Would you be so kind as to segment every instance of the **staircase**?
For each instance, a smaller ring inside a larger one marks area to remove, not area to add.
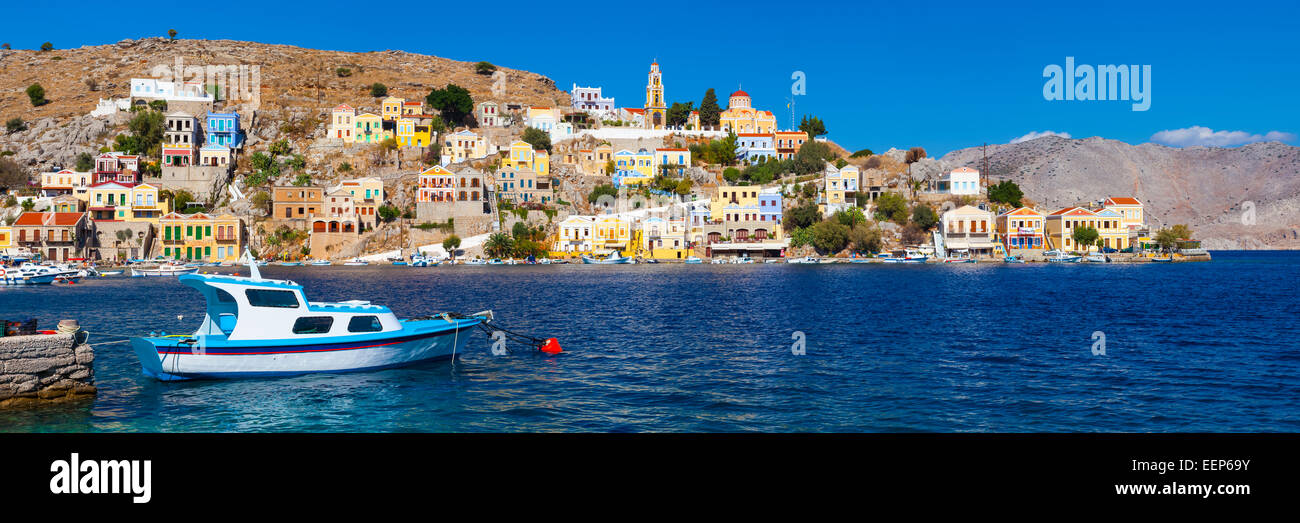
[[[944,246],[943,237],[939,230],[932,231],[933,241],[935,248],[935,253],[936,257],[942,258],[946,257],[946,249]]]

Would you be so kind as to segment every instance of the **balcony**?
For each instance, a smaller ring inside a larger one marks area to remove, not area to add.
[[[215,241],[222,243],[231,242],[237,242],[239,239],[238,235],[231,234],[221,235],[220,234],[215,236],[214,235]]]

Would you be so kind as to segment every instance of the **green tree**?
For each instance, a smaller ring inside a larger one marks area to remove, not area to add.
[[[860,208],[856,207],[851,207],[847,209],[838,211],[833,216],[836,221],[850,228],[853,228],[866,221],[866,217]]]
[[[800,205],[786,209],[783,214],[782,225],[787,231],[791,231],[811,226],[821,220],[821,213],[815,203],[808,201]]]
[[[691,193],[693,185],[692,181],[688,179],[683,179],[678,182],[674,192],[679,195],[687,195]]]
[[[536,150],[544,149],[549,153],[553,150],[549,134],[539,129],[530,127],[525,129],[521,140],[530,144]]]
[[[928,231],[940,220],[936,213],[929,205],[922,203],[918,203],[913,209],[911,218],[912,222],[924,230]]]
[[[302,187],[311,185],[312,180],[310,175],[306,173],[299,173],[294,179],[292,183],[294,186],[298,186]]]
[[[454,260],[456,251],[461,244],[461,240],[457,235],[453,234],[443,240],[442,245],[443,247]]]
[[[20,117],[14,117],[6,121],[6,131],[10,134],[28,129],[25,123]]]
[[[721,109],[718,103],[718,99],[713,88],[708,88],[700,104],[699,111],[699,118],[701,126],[712,127],[716,127],[720,125],[720,117]]]
[[[337,77],[351,77],[352,73],[351,69],[346,67],[339,67],[335,70]]]
[[[990,201],[997,203],[1002,203],[1014,207],[1019,207],[1024,196],[1022,190],[1013,182],[1009,180],[1005,180],[993,185],[988,188],[988,197]]]
[[[1176,246],[1180,239],[1179,235],[1171,229],[1167,228],[1158,229],[1154,239],[1162,251],[1171,252]]]
[[[741,171],[734,167],[728,167],[723,170],[723,177],[728,183],[733,184],[737,183],[741,177]]]
[[[685,126],[689,118],[690,114],[694,109],[693,102],[680,103],[675,101],[669,108],[666,113],[665,120],[668,125],[678,127]]]
[[[381,220],[385,222],[392,222],[401,216],[401,210],[396,207],[389,205],[381,205],[378,209],[378,215]]]
[[[849,233],[849,239],[855,251],[861,253],[875,253],[880,252],[883,247],[882,231],[876,226],[860,223],[852,228]]]
[[[173,29],[169,29],[168,32],[168,36],[171,41],[175,40],[178,34],[177,30]]]
[[[508,256],[512,251],[514,246],[514,242],[509,236],[504,233],[499,232],[491,235],[484,244],[484,251],[489,257],[498,258]]]
[[[465,117],[472,113],[474,103],[469,91],[455,84],[448,84],[444,89],[433,88],[425,100],[431,107],[440,111],[442,118],[452,126],[464,123]]]
[[[39,106],[47,104],[48,101],[45,97],[45,90],[39,83],[33,83],[26,90],[26,94],[29,96],[30,102],[33,106]]]
[[[49,42],[45,42],[40,46],[40,50],[43,51],[50,51],[54,49],[53,43]]]
[[[282,139],[270,144],[268,151],[274,156],[283,156],[289,154],[291,147],[287,139]]]
[[[1073,229],[1072,238],[1077,245],[1080,246],[1082,251],[1088,251],[1089,247],[1095,244],[1099,238],[1099,233],[1096,228],[1084,226],[1086,227],[1077,227]]]
[[[1177,237],[1179,239],[1187,239],[1189,240],[1193,238],[1193,231],[1187,224],[1176,224],[1169,228]]]
[[[882,221],[887,220],[901,225],[906,223],[907,219],[907,205],[906,201],[900,194],[892,192],[888,192],[878,196],[875,217],[877,221]]]
[[[798,129],[808,134],[810,138],[813,138],[827,134],[826,128],[823,122],[819,117],[806,115],[802,119]]]
[[[160,112],[166,112],[168,108],[167,101],[165,100],[153,100],[148,103],[148,107],[153,110]]]
[[[388,92],[387,88],[384,84],[376,82],[370,86],[370,92],[371,96],[376,98],[383,97],[387,96]]]
[[[804,184],[801,188],[801,193],[803,197],[807,198],[811,198],[815,196],[818,192],[818,188],[817,183],[811,181]]]
[[[130,152],[138,153],[156,157],[160,156],[160,145],[163,139],[165,128],[165,119],[162,112],[150,110],[138,113],[128,121],[128,129],[131,131],[135,150]]]
[[[83,152],[78,154],[76,162],[76,170],[80,172],[88,172],[94,168],[94,156],[87,152]]]
[[[521,221],[515,223],[512,228],[512,236],[517,240],[527,239],[531,237],[531,230],[526,223]]]
[[[849,237],[849,228],[838,221],[820,221],[811,227],[812,239],[812,244],[819,252],[832,254],[837,253],[842,250],[848,245]]]
[[[479,61],[475,66],[475,70],[476,74],[485,75],[491,75],[497,70],[496,66],[486,61]]]
[[[856,158],[869,157],[874,155],[873,151],[869,149],[862,149],[855,152],[850,155],[851,158]]]

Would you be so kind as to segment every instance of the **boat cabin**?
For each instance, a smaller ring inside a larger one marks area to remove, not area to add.
[[[402,324],[389,308],[364,301],[350,301],[330,303],[308,301],[301,286],[292,281],[221,275],[187,274],[179,277],[179,281],[201,292],[206,300],[206,316],[196,335],[217,336],[232,341],[244,340],[270,342],[300,341],[306,339],[362,336],[402,330]]]

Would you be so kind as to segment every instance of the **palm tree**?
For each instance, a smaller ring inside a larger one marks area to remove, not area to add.
[[[486,254],[490,257],[497,258],[509,255],[513,248],[513,241],[507,234],[499,232],[491,235],[485,243],[484,248]]]

